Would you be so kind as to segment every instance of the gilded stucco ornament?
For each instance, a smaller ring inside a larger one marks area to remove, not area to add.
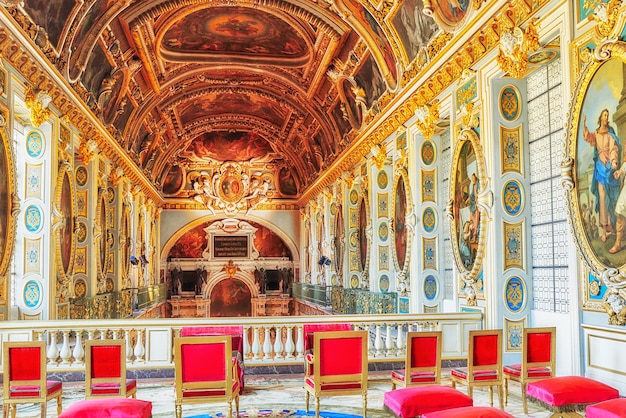
[[[48,92],[28,87],[25,92],[24,102],[26,106],[30,111],[30,122],[34,127],[38,127],[48,119],[51,115],[51,109],[48,107],[52,100],[52,99]]]
[[[414,112],[417,119],[416,124],[422,135],[426,139],[430,139],[434,135],[436,124],[439,120],[440,116],[439,109],[439,103],[437,99],[430,104],[428,104],[418,107]]]
[[[500,38],[499,51],[496,60],[500,68],[507,74],[514,78],[522,78],[525,74],[528,67],[528,54],[535,51],[539,48],[539,39],[536,27],[537,18],[533,18],[529,23],[525,31],[517,26],[503,31]]]
[[[611,0],[607,2],[598,1],[593,10],[593,13],[589,16],[589,20],[596,21],[597,23],[596,29],[597,33],[602,39],[614,38],[618,35],[615,32],[617,26],[618,18],[620,17],[619,12],[621,4],[621,0]],[[623,25],[619,25],[620,29]]]

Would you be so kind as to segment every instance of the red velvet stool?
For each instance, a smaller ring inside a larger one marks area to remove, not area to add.
[[[485,406],[473,406],[471,407],[465,407],[448,409],[441,411],[433,412],[422,415],[422,418],[514,418],[514,416],[497,408]]]
[[[529,383],[527,386],[527,396],[538,401],[554,412],[553,417],[582,417],[574,411],[583,411],[585,406],[612,399],[618,398],[619,394],[618,390],[607,385],[589,378],[578,376],[565,376],[561,377],[555,377]]]
[[[385,408],[401,418],[411,418],[420,416],[427,413],[437,411],[454,408],[464,407],[473,405],[473,401],[471,397],[457,390],[447,386],[432,385],[434,386],[427,386],[402,388],[384,393],[384,402]]]
[[[586,418],[615,418],[626,417],[626,398],[621,398],[619,399],[614,399],[587,406],[586,411]]]
[[[59,418],[150,418],[152,415],[152,402],[131,398],[104,398],[102,399],[92,399],[79,401],[73,404],[59,415]]]

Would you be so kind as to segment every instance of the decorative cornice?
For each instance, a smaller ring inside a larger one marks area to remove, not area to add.
[[[21,28],[15,25],[5,9],[0,9],[0,55],[5,59],[36,89],[45,90],[52,99],[51,104],[62,114],[61,118],[68,121],[86,137],[95,140],[100,150],[105,153],[113,165],[122,167],[132,182],[141,186],[144,193],[162,205],[163,200],[157,190],[139,170],[89,108],[81,101],[79,96],[58,71],[46,56],[39,49]]]

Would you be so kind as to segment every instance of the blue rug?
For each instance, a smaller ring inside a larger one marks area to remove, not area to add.
[[[307,412],[303,410],[260,410],[256,411],[240,411],[239,418],[250,418],[257,417],[261,418],[282,417],[289,417],[294,418],[315,416],[315,411],[313,410]],[[325,418],[361,418],[361,415],[356,415],[333,412],[320,411],[320,417]],[[219,413],[213,416],[207,414],[197,415],[188,418],[226,418],[225,414]]]

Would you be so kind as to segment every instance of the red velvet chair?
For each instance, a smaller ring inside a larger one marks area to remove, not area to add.
[[[406,347],[405,366],[403,370],[392,371],[391,376],[392,390],[396,390],[396,386],[405,387],[434,384],[439,384],[441,375],[441,349],[442,331],[435,331],[433,332],[408,332],[406,338],[407,343]]]
[[[452,387],[456,389],[456,384],[463,384],[468,386],[468,394],[471,398],[473,392],[473,388],[479,386],[486,386],[489,388],[490,400],[490,405],[493,406],[493,389],[494,385],[498,389],[499,407],[503,410],[503,398],[502,387],[503,383],[502,374],[502,329],[499,330],[475,330],[469,331],[469,341],[467,367],[457,368],[453,368],[450,375],[451,379]]]
[[[554,376],[555,369],[556,327],[548,328],[526,328],[523,330],[522,349],[522,364],[506,365],[503,368],[505,403],[508,403],[508,385],[510,379],[519,382],[521,386],[522,401],[524,414],[528,414],[526,394],[526,387],[528,383]]]
[[[48,381],[46,369],[46,346],[44,341],[31,341],[29,342],[7,342],[3,343],[4,364],[3,390],[4,394],[3,403],[3,417],[7,418],[10,410],[13,418],[16,418],[17,404],[26,404],[37,403],[41,404],[41,416],[46,417],[47,403],[50,399],[56,399],[57,405],[57,415],[61,414],[62,408],[62,381]]]
[[[363,399],[363,416],[366,417],[367,405],[368,353],[368,331],[331,331],[327,332],[314,332],[313,354],[306,357],[305,377],[304,382],[306,406],[306,410],[309,411],[309,399],[311,394],[315,397],[316,407],[316,417],[319,417],[320,409],[320,397],[325,396],[353,395],[360,394]]]
[[[245,391],[245,380],[244,382],[245,369],[243,347],[243,326],[234,325],[230,326],[190,326],[181,328],[180,336],[209,336],[230,335],[232,338],[232,343],[233,355],[236,359],[237,372],[241,386],[241,392]]]
[[[228,417],[232,417],[232,401],[235,400],[236,413],[239,417],[239,398],[241,391],[241,386],[232,353],[232,336],[191,336],[174,338],[175,387],[175,405],[177,418],[182,417],[182,405],[215,402],[228,402]]]
[[[85,398],[89,399],[111,397],[120,397],[124,398],[129,397],[136,398],[137,384],[135,379],[127,379],[126,374],[126,351],[125,340],[116,340],[106,339],[104,340],[87,340],[85,346]]]

